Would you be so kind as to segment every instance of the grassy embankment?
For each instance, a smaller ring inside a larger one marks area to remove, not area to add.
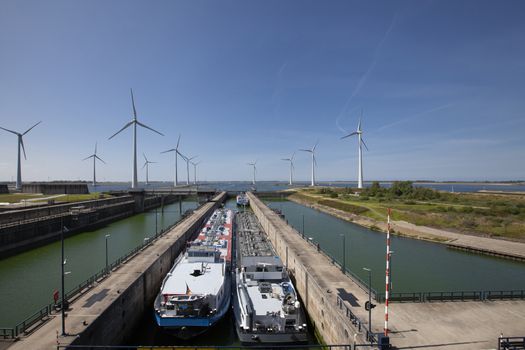
[[[418,225],[447,230],[455,232],[486,236],[502,237],[525,241],[525,195],[486,194],[474,193],[449,193],[436,191],[431,189],[414,187],[408,182],[401,182],[389,189],[381,188],[378,184],[361,192],[359,196],[355,195],[356,189],[344,188],[329,188],[299,189],[292,196],[309,202],[313,202],[355,214],[384,222],[386,218],[387,208],[392,208],[392,220],[401,220]]]
[[[11,194],[0,194],[0,202],[15,203],[25,200],[31,199],[31,201],[36,203],[47,202],[49,197],[54,197],[54,195],[31,194],[27,193],[15,193]],[[50,199],[56,203],[75,202],[104,198],[110,198],[111,196],[99,193],[92,193],[88,194],[79,194],[63,195]]]

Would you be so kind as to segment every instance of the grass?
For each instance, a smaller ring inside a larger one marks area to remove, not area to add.
[[[381,221],[386,221],[387,208],[392,208],[392,219],[405,221],[418,225],[444,229],[456,232],[525,240],[525,196],[498,194],[459,193],[442,193],[438,198],[430,201],[410,200],[403,198],[363,197],[354,195],[347,189],[342,188],[334,189],[330,188],[325,190],[313,189],[298,189],[293,196],[297,198],[324,205]]]
[[[72,195],[67,194],[63,196],[52,199],[56,202],[54,203],[65,202],[76,202],[106,198],[111,198],[112,196],[96,192],[95,193],[85,194],[70,194]]]
[[[22,200],[40,197],[40,195],[36,194],[16,193],[14,194],[0,194],[0,202],[9,203],[16,203]]]
[[[23,200],[32,199],[36,199],[32,202],[42,203],[40,202],[48,202],[47,198],[55,195],[48,195],[25,193],[13,193],[11,194],[0,194],[0,202],[17,203]],[[72,202],[76,202],[96,199],[103,198],[110,198],[111,196],[103,194],[97,192],[97,193],[84,194],[80,194],[64,195],[59,197],[48,199],[53,201],[56,203]]]

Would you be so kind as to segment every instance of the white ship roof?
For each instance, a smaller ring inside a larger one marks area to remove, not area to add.
[[[194,295],[204,295],[208,294],[217,295],[217,294],[224,282],[223,267],[223,263],[203,263],[206,267],[205,273],[200,275],[194,276],[193,274],[195,270],[201,270],[202,264],[201,262],[196,262],[192,263],[188,262],[186,257],[171,271],[171,276],[167,276],[160,294],[176,295],[187,294],[187,288],[189,288],[189,292]]]
[[[261,293],[259,290],[258,285],[254,285],[252,286],[247,286],[247,290],[252,303],[255,310],[256,315],[267,315],[268,312],[274,312],[276,313],[282,311],[282,300],[275,297],[277,295],[271,295],[274,293]],[[279,294],[279,297],[282,297],[282,290],[279,284],[272,283],[272,289]],[[262,298],[264,294],[266,298]]]

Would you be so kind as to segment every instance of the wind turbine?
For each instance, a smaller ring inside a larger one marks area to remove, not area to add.
[[[150,130],[162,136],[164,136],[163,134],[149,127],[142,123],[137,120],[137,114],[135,106],[133,92],[130,88],[131,93],[131,97],[133,110],[133,119],[117,132],[111,136],[108,140],[112,138],[130,126],[133,126],[133,157],[132,180],[132,184],[131,188],[136,189],[138,184],[137,175],[137,125]]]
[[[293,162],[295,154],[295,151],[291,157],[292,158],[285,158],[281,160],[290,162],[290,172],[289,185],[293,185],[293,174],[294,166]]]
[[[344,139],[354,135],[358,135],[358,188],[361,189],[363,188],[363,178],[362,157],[362,145],[364,145],[367,151],[369,149],[368,148],[362,138],[362,134],[363,132],[361,129],[361,119],[359,119],[357,130],[345,136],[341,137],[341,139]]]
[[[16,190],[20,190],[22,186],[21,169],[21,148],[22,148],[24,155],[24,159],[27,159],[24,145],[23,140],[23,136],[25,135],[31,130],[39,124],[42,122],[40,121],[34,125],[27,130],[23,133],[20,133],[1,127],[0,128],[6,131],[14,134],[18,136],[18,150],[17,167],[17,171]]]
[[[96,186],[96,161],[97,159],[101,161],[105,164],[107,163],[101,159],[97,154],[97,144],[96,142],[95,147],[94,154],[91,155],[83,159],[83,161],[84,161],[90,158],[93,158],[93,186]]]
[[[146,185],[149,185],[148,172],[149,174],[149,164],[157,163],[148,160],[144,153],[143,154],[145,161],[145,162],[142,168],[146,167]]]
[[[174,186],[175,188],[178,184],[178,157],[179,155],[184,158],[184,156],[180,153],[178,149],[180,141],[181,136],[180,133],[178,139],[177,143],[176,148],[171,149],[166,151],[160,152],[162,153],[175,152],[175,173]]]
[[[256,161],[252,163],[247,163],[247,165],[252,166],[253,166],[253,177],[252,184],[255,185],[256,183],[256,165],[257,161]]]
[[[197,172],[197,165],[201,163],[202,162],[195,162],[197,163],[192,162],[191,163],[194,167],[194,185],[198,184],[197,183],[197,174],[196,176]]]
[[[187,185],[191,184],[190,183],[189,168],[189,164],[191,160],[197,157],[198,156],[188,157],[184,156],[183,154],[179,153],[183,158],[186,162],[187,170]]]
[[[312,156],[312,160],[311,179],[311,185],[312,187],[315,186],[315,166],[317,165],[315,155],[315,150],[318,144],[318,140],[311,149],[299,149],[301,150],[299,151],[310,152]]]

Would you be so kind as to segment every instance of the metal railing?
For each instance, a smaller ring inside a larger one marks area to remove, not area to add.
[[[525,349],[525,337],[504,337],[500,336],[498,340],[498,350],[521,350]]]
[[[73,288],[65,294],[66,298],[68,302],[83,294],[95,286],[95,282],[98,282],[110,275],[112,271],[117,270],[122,264],[126,262],[153,242],[178,225],[187,217],[187,213],[183,213],[178,221],[163,229],[157,234],[153,235],[151,239],[140,244],[132,250],[112,263]],[[48,304],[42,307],[36,312],[13,327],[0,328],[0,338],[7,339],[14,339],[23,333],[28,334],[34,325],[47,321],[54,312],[58,312],[61,308],[61,301]]]
[[[228,346],[208,345],[195,345],[173,346],[135,346],[127,345],[129,346],[91,345],[57,345],[56,350],[67,349],[98,350],[154,350],[158,349],[167,350],[230,350],[267,349],[279,349],[283,350],[288,349],[317,350],[350,350],[365,346],[370,348],[370,344],[343,344],[329,345],[313,344],[291,345],[264,345],[241,346],[236,346],[232,345]]]
[[[428,302],[437,301],[441,302],[450,301],[484,301],[525,299],[525,290],[511,290],[509,291],[451,291],[429,292],[408,292],[390,293],[389,302]],[[385,301],[385,293],[381,293],[377,295],[376,301],[381,302]]]

